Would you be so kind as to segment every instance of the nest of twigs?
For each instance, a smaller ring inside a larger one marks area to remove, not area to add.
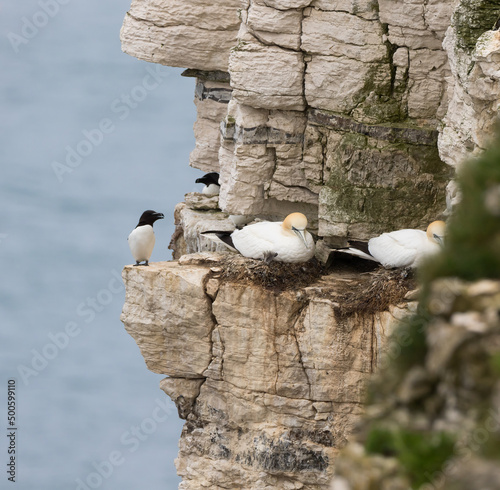
[[[371,314],[388,310],[390,305],[396,305],[402,302],[408,291],[415,289],[417,285],[414,271],[410,269],[403,269],[387,270],[380,267],[372,272],[365,274],[366,280],[360,282],[358,287],[346,289],[339,293],[336,299],[338,306],[335,312],[342,317],[350,316],[356,313],[367,314]]]
[[[314,258],[308,262],[302,263],[287,263],[276,261],[267,262],[262,260],[256,260],[242,257],[238,255],[229,255],[221,262],[221,270],[218,275],[220,279],[226,281],[248,283],[256,284],[274,292],[280,292],[288,290],[294,290],[308,286],[314,282],[325,273],[324,266]]]

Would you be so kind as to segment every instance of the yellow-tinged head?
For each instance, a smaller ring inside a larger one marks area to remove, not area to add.
[[[301,213],[297,212],[288,215],[284,220],[282,224],[282,228],[286,231],[290,231],[296,234],[303,242],[307,249],[309,247],[305,235],[305,230],[307,226],[307,219],[305,215]]]
[[[428,226],[427,231],[427,236],[429,240],[437,243],[442,245],[445,233],[446,225],[444,221],[437,220],[433,222]]]
[[[299,212],[295,212],[288,215],[284,220],[282,224],[283,229],[290,231],[297,230],[304,231],[307,226],[307,219],[305,215]]]

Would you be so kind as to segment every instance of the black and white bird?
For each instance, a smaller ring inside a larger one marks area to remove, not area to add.
[[[273,260],[291,263],[306,262],[314,256],[315,246],[312,236],[306,229],[308,220],[304,214],[295,212],[287,216],[283,222],[270,222],[266,221],[254,223],[234,232],[208,231],[201,233],[213,240],[221,241],[230,249],[237,252],[246,257],[269,261]],[[215,235],[214,239],[209,235]]]
[[[153,229],[154,222],[165,217],[163,214],[151,210],[147,210],[142,213],[138,224],[128,237],[128,241],[131,252],[136,262],[135,266],[143,265],[148,266],[149,262],[155,243],[155,235]],[[140,263],[144,261],[144,265]]]
[[[202,193],[208,196],[212,196],[219,195],[220,190],[219,179],[219,173],[215,172],[211,172],[204,175],[203,177],[196,179],[195,183],[201,183],[206,184],[202,191]]]
[[[253,216],[241,215],[229,215],[229,218],[236,228],[240,229],[252,221],[253,221],[254,217]]]
[[[417,229],[404,229],[382,234],[382,235],[370,239],[368,243],[362,242],[350,242],[351,247],[347,249],[338,250],[361,258],[378,262],[385,268],[416,267],[421,263],[423,259],[438,252],[443,244],[446,224],[442,221],[435,221],[430,224],[425,232]]]

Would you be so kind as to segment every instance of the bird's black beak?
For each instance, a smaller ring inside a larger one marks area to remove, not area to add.
[[[195,180],[195,183],[204,183],[202,178],[199,178]]]
[[[164,219],[164,214],[162,213],[156,213],[154,214],[155,220],[161,219]]]

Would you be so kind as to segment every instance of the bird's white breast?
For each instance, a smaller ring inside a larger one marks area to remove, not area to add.
[[[211,184],[207,186],[206,186],[202,189],[202,193],[208,196],[212,196],[219,195],[220,191],[220,186],[216,184]]]
[[[136,228],[131,232],[128,238],[129,246],[133,256],[136,261],[149,261],[155,244],[155,237],[152,225],[144,225]]]

